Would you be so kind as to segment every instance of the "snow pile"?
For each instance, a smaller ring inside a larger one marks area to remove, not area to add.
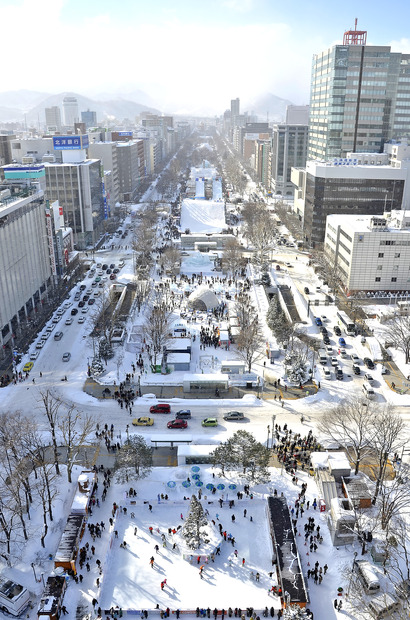
[[[219,233],[225,226],[225,211],[223,202],[187,199],[182,202],[181,211],[181,230],[189,229],[193,233]]]

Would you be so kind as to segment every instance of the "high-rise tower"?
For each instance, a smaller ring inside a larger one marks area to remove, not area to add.
[[[366,46],[367,31],[357,31],[357,19],[354,29],[344,33],[343,45],[336,45],[313,57],[311,87],[309,129],[308,159],[328,159],[332,157],[344,157],[347,152],[382,152],[384,142],[410,135],[410,54],[394,53],[389,46]]]

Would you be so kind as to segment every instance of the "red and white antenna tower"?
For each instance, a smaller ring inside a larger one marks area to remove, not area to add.
[[[357,18],[355,18],[355,30],[350,30],[345,32],[343,38],[343,45],[366,45],[367,37],[367,31],[361,31],[357,30]]]

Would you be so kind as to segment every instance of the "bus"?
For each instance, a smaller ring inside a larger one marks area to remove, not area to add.
[[[354,322],[350,319],[346,313],[342,311],[338,311],[337,314],[338,321],[340,321],[347,335],[352,336],[354,336],[356,332]]]

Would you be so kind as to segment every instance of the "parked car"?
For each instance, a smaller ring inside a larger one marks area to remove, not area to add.
[[[320,317],[315,317],[315,324],[319,327],[323,326],[322,325],[322,321]]]
[[[65,352],[62,357],[62,361],[64,362],[68,362],[71,358],[71,353],[69,352]]]
[[[336,379],[339,380],[343,380],[344,376],[343,374],[343,370],[340,368],[335,368],[336,375]]]
[[[389,370],[386,366],[382,365],[381,368],[381,374],[384,375],[389,374],[390,371]]]
[[[338,339],[339,345],[341,347],[346,347],[346,342],[344,338],[343,337],[339,337],[339,341]]]
[[[114,269],[115,267],[115,263],[114,265],[113,263],[109,265],[110,270],[111,269]]]
[[[366,357],[363,361],[365,365],[368,369],[373,370],[375,367],[375,365],[372,359]]]
[[[73,319],[74,318],[70,317],[66,319],[65,324],[66,325],[68,326],[72,324],[73,323]]]
[[[327,346],[326,349],[326,353],[327,351],[328,355],[332,355],[333,351],[333,347],[331,346]]]
[[[215,427],[218,425],[217,418],[210,417],[204,419],[201,424],[204,427]]]
[[[79,309],[80,308],[83,308],[85,304],[85,303],[84,301],[80,301],[78,304]]]
[[[82,324],[86,321],[86,317],[84,316],[80,316],[78,320],[79,325],[80,324]]]
[[[167,424],[167,428],[170,429],[183,429],[187,428],[188,424],[187,424],[186,420],[180,419],[175,419],[173,420],[168,422]]]
[[[355,375],[360,375],[361,373],[360,367],[357,365],[353,365],[353,371]]]
[[[335,326],[334,328],[334,332],[336,336],[341,336],[341,331],[339,326]]]
[[[111,273],[110,276],[110,280],[114,280],[116,279],[116,275],[115,273]]]
[[[340,352],[341,357],[346,358],[347,356],[346,350],[343,347],[342,349],[341,347]]]
[[[171,409],[170,405],[168,404],[163,403],[159,403],[150,407],[150,413],[170,413]]]
[[[328,335],[323,335],[323,343],[326,345],[330,345],[330,339]]]
[[[360,363],[360,359],[356,353],[352,353],[350,357],[353,363],[356,365]]]
[[[44,344],[44,342],[45,341],[41,340],[36,343],[36,349],[40,349],[43,348]]]
[[[309,289],[308,287],[304,287],[304,293],[308,295],[309,293]]]
[[[63,335],[63,332],[61,331],[59,331],[54,334],[54,340],[58,341],[62,339]]]
[[[331,373],[329,369],[328,368],[324,368],[323,370],[323,374],[325,379],[330,379],[331,377]]]
[[[77,308],[73,308],[71,311],[71,315],[74,316],[78,313],[78,309]]]
[[[39,351],[33,351],[30,355],[30,360],[35,360],[37,359],[39,355]]]
[[[175,415],[175,418],[180,419],[191,419],[191,411],[188,409],[184,410],[182,410],[178,411]]]
[[[325,335],[329,334],[328,333],[328,330],[322,325],[320,328],[320,332]]]
[[[335,367],[338,366],[338,361],[337,357],[333,356],[331,359],[331,365]]]
[[[235,411],[231,411],[224,415],[224,420],[230,421],[243,420],[244,418],[244,414],[241,412]]]
[[[150,417],[141,417],[137,418],[134,418],[131,423],[135,426],[152,426],[154,423],[154,419]]]
[[[364,380],[368,382],[371,386],[372,385],[374,384],[374,380],[372,375],[369,373],[365,373],[364,378]]]
[[[28,361],[23,367],[23,372],[26,373],[30,372],[34,365],[35,364],[31,361]]]
[[[94,298],[90,298],[88,301],[88,305],[90,306],[94,304],[95,303],[95,299]]]

